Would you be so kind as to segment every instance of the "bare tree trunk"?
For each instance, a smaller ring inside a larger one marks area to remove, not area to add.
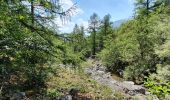
[[[96,52],[96,31],[97,30],[93,29],[93,42],[92,46],[93,44],[92,49],[92,58],[95,58]]]
[[[147,13],[146,11],[147,17],[149,14],[149,2],[150,4],[149,0],[147,0],[146,5],[146,9]]]
[[[0,100],[2,100],[2,96],[3,98],[2,94],[3,84],[0,89]]]
[[[31,18],[32,22],[32,26],[34,27],[34,0],[31,0],[31,12],[32,20]],[[32,31],[34,31],[33,28]]]

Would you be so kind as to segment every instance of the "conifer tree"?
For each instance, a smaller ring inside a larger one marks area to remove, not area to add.
[[[92,57],[95,58],[96,52],[96,34],[100,25],[100,21],[98,15],[95,13],[94,13],[90,16],[89,25],[89,29],[91,34],[92,40]]]

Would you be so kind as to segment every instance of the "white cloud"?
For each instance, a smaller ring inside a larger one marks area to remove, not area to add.
[[[60,26],[59,30],[62,32],[67,32],[65,33],[69,32],[68,33],[72,31],[76,23],[77,24],[80,26],[84,26],[85,29],[89,28],[88,27],[88,21],[86,21],[81,18],[79,18],[79,19],[73,22],[69,22],[63,25],[60,23],[61,26]]]
[[[77,24],[81,26],[84,26],[85,29],[89,28],[88,27],[88,21],[86,21],[81,18],[80,17],[77,21]]]
[[[75,5],[73,0],[60,0],[60,3],[63,9],[63,10],[67,10],[71,8],[72,8],[73,12],[72,10],[72,16],[76,16],[75,15],[84,13],[83,10],[78,7],[76,6],[78,5]]]
[[[74,22],[70,22],[60,27],[59,30],[64,33],[64,32],[68,33],[71,32],[75,24]]]
[[[74,4],[72,0],[60,0],[61,4],[64,4],[68,6],[72,6]]]
[[[72,21],[68,21],[67,17],[64,23],[60,18],[61,17],[57,17],[55,18],[51,21],[55,24],[49,23],[46,25],[49,26],[53,28],[56,28],[57,29],[58,27],[61,32],[70,32],[72,31],[75,24],[77,24],[85,27],[85,30],[88,26],[88,22],[82,19],[81,18],[73,22]],[[69,8],[73,7],[74,3],[73,0],[60,0],[60,3],[64,11],[68,10]],[[75,6],[75,10],[74,8],[70,17],[71,17],[71,18],[82,14],[85,12],[76,5]],[[36,11],[38,13],[43,13],[44,11],[45,10],[41,10],[37,8]],[[29,9],[30,7],[30,3],[28,2],[23,1],[22,3],[25,5],[29,5]],[[53,25],[56,24],[56,26]]]
[[[63,23],[63,21],[59,18],[55,18],[54,21],[57,25],[58,26],[60,31],[63,32],[71,32],[75,24],[83,25],[86,29],[88,25],[88,22],[84,21],[83,19],[79,19],[73,22],[71,21],[69,21],[65,20],[67,21]],[[66,10],[70,8],[74,5],[74,2],[71,0],[61,0],[60,3],[64,9],[65,10]],[[72,11],[71,17],[74,17],[84,13],[84,11],[78,7],[76,6],[74,10],[75,11]]]

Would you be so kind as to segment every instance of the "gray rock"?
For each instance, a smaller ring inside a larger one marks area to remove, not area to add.
[[[147,97],[146,96],[141,94],[138,94],[133,97],[131,98],[134,100],[148,100],[146,99]]]
[[[62,68],[65,68],[67,66],[63,64],[59,64],[58,66]]]
[[[134,82],[130,81],[123,81],[123,83],[128,84],[134,85]]]
[[[145,91],[145,95],[150,95],[151,93],[147,91],[146,93]]]
[[[156,95],[152,95],[152,99],[155,100],[159,100],[159,99]]]
[[[102,76],[106,73],[103,71],[99,71],[101,70],[97,71],[97,74]]]
[[[20,92],[18,93],[14,93],[11,98],[11,100],[22,100],[26,98],[26,93],[24,92]]]
[[[123,76],[123,70],[121,69],[117,69],[117,71],[115,72],[119,73],[120,76]]]
[[[142,96],[145,95],[145,88],[143,86],[139,85],[135,85],[134,82],[130,81],[126,81],[122,82],[112,79],[112,77],[110,73],[106,72],[106,67],[105,67],[101,64],[98,63],[89,68],[85,69],[85,73],[89,74],[91,77],[99,83],[105,85],[109,87],[114,91],[120,91],[128,95],[133,96],[138,95],[138,94]]]
[[[170,100],[170,95],[166,94],[168,95],[165,95],[165,99],[168,100]]]
[[[61,96],[59,100],[73,100],[71,95],[64,95],[66,96]]]

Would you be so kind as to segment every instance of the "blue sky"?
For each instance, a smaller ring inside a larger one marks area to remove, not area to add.
[[[60,30],[62,32],[71,32],[74,26],[74,24],[77,24],[85,26],[87,29],[88,23],[88,21],[90,17],[94,12],[97,13],[101,20],[105,14],[110,14],[112,18],[112,21],[116,21],[118,20],[130,18],[132,15],[133,17],[134,4],[134,0],[73,0],[62,0],[63,4],[65,4],[68,8],[75,3],[73,2],[77,2],[77,8],[76,13],[72,16],[71,21],[72,22],[64,23],[66,24],[59,26],[61,27]]]

